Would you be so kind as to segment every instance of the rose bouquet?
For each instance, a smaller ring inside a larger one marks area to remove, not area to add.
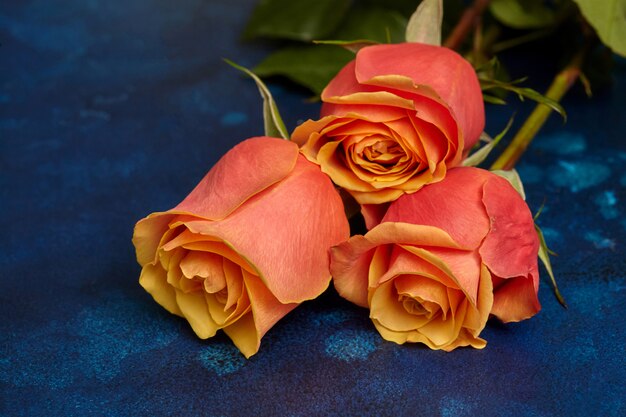
[[[292,309],[324,292],[332,279],[340,296],[369,310],[369,316],[382,338],[398,343],[419,342],[433,349],[452,350],[463,345],[482,349],[487,343],[479,336],[490,316],[506,322],[526,320],[540,311],[538,257],[552,277],[547,248],[524,199],[523,187],[515,171],[488,170],[474,167],[484,161],[506,131],[480,147],[485,122],[484,89],[472,63],[440,43],[442,2],[425,0],[409,20],[405,42],[388,45],[362,41],[344,43],[356,54],[327,84],[321,93],[322,106],[319,119],[304,121],[288,136],[269,90],[255,74],[238,66],[255,79],[264,98],[265,133],[270,137],[246,139],[227,153],[179,205],[167,211],[152,214],[136,223],[133,239],[141,269],[140,283],[167,311],[185,318],[199,338],[210,338],[221,328],[247,358],[256,353],[265,333]],[[367,230],[349,233],[348,216],[363,215]],[[536,99],[559,111],[558,103],[540,96]]]

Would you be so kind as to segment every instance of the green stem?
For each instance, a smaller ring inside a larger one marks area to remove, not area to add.
[[[554,28],[548,28],[550,29],[537,30],[515,38],[503,41],[493,44],[490,51],[493,54],[497,54],[508,49],[522,45],[531,42],[544,38],[554,33]]]
[[[468,35],[476,25],[481,15],[489,4],[490,0],[474,0],[473,4],[465,10],[459,21],[450,34],[444,42],[444,46],[454,50],[458,50]]]
[[[546,121],[553,109],[543,104],[538,104],[519,130],[511,142],[496,161],[491,165],[491,170],[507,170],[512,169]],[[583,48],[573,59],[567,67],[557,74],[552,83],[544,95],[558,103],[566,93],[580,76],[582,62],[587,48]]]

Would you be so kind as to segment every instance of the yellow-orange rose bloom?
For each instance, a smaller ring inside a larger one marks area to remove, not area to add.
[[[227,153],[180,204],[167,212],[154,213],[138,222],[133,237],[138,261],[142,266],[140,284],[168,311],[187,319],[196,334],[206,340],[222,328],[245,356],[249,357],[258,351],[262,337],[275,323],[304,300],[313,299],[326,289],[330,281],[328,248],[349,237],[349,229],[342,202],[331,181],[313,164],[300,155],[296,145],[284,140],[272,138],[253,138],[240,143]]]
[[[292,140],[300,145],[303,153],[308,159],[320,165],[322,170],[338,185],[347,190],[360,204],[379,204],[395,200],[403,194],[416,192],[424,185],[442,180],[448,168],[458,165],[466,153],[477,141],[484,127],[484,108],[481,91],[475,71],[467,61],[450,49],[417,43],[367,46],[357,53],[356,59],[343,68],[322,93],[323,104],[320,121],[307,120],[293,131]]]
[[[370,316],[383,338],[399,343],[421,342],[433,349],[451,350],[459,346],[484,347],[486,342],[478,337],[491,313],[505,322],[525,320],[539,312],[537,258],[539,243],[530,211],[516,190],[504,179],[488,171],[475,168],[463,167],[452,169],[443,181],[425,187],[417,193],[403,196],[391,204],[381,222],[363,236],[356,236],[332,249],[331,266],[335,287],[344,298],[370,309]]]
[[[383,222],[371,230],[364,236],[355,236],[332,249],[331,270],[337,290],[345,298],[357,304],[370,309],[370,316],[376,328],[383,338],[401,344],[408,342],[422,343],[433,349],[452,350],[460,346],[484,347],[487,343],[478,336],[486,324],[493,302],[492,283],[489,271],[481,262],[477,251],[465,250],[444,231],[435,227],[396,222]]]

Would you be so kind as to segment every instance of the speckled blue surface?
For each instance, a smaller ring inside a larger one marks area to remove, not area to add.
[[[237,41],[254,1],[34,0],[4,3],[0,9],[0,389],[0,416],[260,415],[308,416],[312,415],[569,416],[625,416],[626,266],[626,206],[626,62],[617,61],[613,88],[598,93],[591,102],[575,91],[564,102],[570,116],[566,126],[553,116],[518,167],[534,212],[546,200],[540,220],[551,247],[560,254],[553,264],[569,309],[558,306],[545,279],[540,290],[543,311],[530,321],[505,326],[491,321],[483,334],[489,345],[483,350],[460,349],[452,353],[434,352],[419,346],[400,346],[381,340],[363,310],[344,302],[333,291],[296,309],[266,335],[259,353],[247,362],[223,334],[205,342],[197,339],[184,321],[163,311],[138,285],[139,270],[130,240],[135,221],[153,211],[168,209],[180,201],[229,146],[262,132],[260,100],[254,84],[220,61],[223,56],[251,67],[269,50]],[[304,102],[306,95],[275,84],[271,87],[290,129],[300,120],[315,116],[319,105]],[[488,108],[488,129],[495,134],[505,125],[512,108]]]

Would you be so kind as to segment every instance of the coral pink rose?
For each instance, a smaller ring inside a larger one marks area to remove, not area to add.
[[[420,341],[433,349],[451,350],[459,346],[484,347],[485,341],[478,337],[490,313],[506,322],[527,319],[539,311],[537,256],[539,244],[530,210],[517,192],[506,180],[487,171],[474,168],[457,168],[450,171],[443,181],[425,187],[417,193],[403,196],[391,204],[382,221],[364,236],[356,236],[332,249],[331,265],[335,286],[341,295],[356,304],[370,308],[370,316],[383,338],[399,343]]]
[[[186,318],[199,338],[211,338],[219,329],[223,329],[245,356],[249,357],[257,352],[263,335],[281,318],[303,301],[315,298],[326,289],[330,281],[328,248],[348,238],[349,229],[341,200],[332,183],[317,167],[299,154],[297,146],[291,142],[272,138],[253,138],[240,143],[227,153],[180,204],[167,212],[153,213],[136,224],[133,240],[142,269],[140,283],[162,306],[172,313]]]
[[[416,192],[424,185],[440,181],[445,177],[447,169],[458,165],[469,149],[477,142],[484,127],[484,108],[482,94],[475,71],[467,61],[450,49],[418,43],[367,46],[357,53],[356,59],[343,68],[322,92],[322,118],[316,121],[308,120],[293,131],[292,140],[300,145],[303,153],[310,160],[320,165],[336,184],[350,192],[360,204],[378,204],[395,200],[403,194]]]

